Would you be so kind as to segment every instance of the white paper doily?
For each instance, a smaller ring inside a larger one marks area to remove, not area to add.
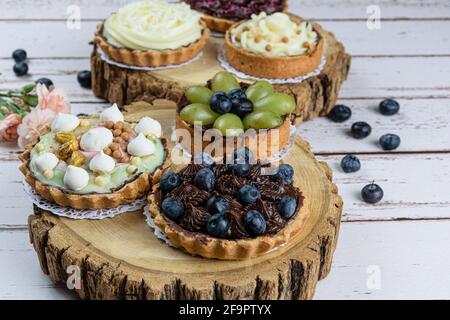
[[[168,239],[164,233],[154,222],[150,214],[149,209],[149,205],[145,205],[143,213],[146,217],[146,221],[148,225],[153,231],[156,237],[170,246],[176,248],[176,246]]]
[[[163,66],[157,67],[150,67],[132,66],[120,63],[109,58],[109,56],[98,47],[96,51],[100,54],[100,58],[109,64],[112,65],[127,69],[133,70],[148,71],[154,71],[168,69],[172,69],[182,67],[187,65],[199,59],[203,54],[203,52],[201,52],[193,58],[192,59],[180,64]]]
[[[86,210],[82,210],[65,207],[61,207],[44,199],[33,190],[27,182],[22,182],[24,190],[27,194],[32,202],[38,207],[42,209],[50,212],[58,216],[74,219],[84,219],[99,220],[107,218],[112,218],[123,213],[136,211],[142,209],[147,203],[146,196],[131,203],[119,206],[115,208],[108,209]]]
[[[261,80],[265,80],[273,84],[286,84],[299,83],[309,78],[319,75],[323,69],[326,63],[326,59],[323,55],[319,65],[317,69],[306,75],[293,78],[279,79],[270,79],[257,77],[246,74],[237,70],[229,64],[226,58],[225,52],[225,48],[222,46],[218,51],[218,60],[223,68],[232,73],[239,78],[243,79],[256,80],[254,81]]]

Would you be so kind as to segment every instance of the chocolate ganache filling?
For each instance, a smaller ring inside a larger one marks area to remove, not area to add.
[[[261,235],[272,235],[277,233],[286,226],[289,220],[295,217],[303,204],[303,196],[300,190],[293,186],[293,168],[285,164],[276,169],[274,175],[266,175],[262,173],[262,169],[269,166],[258,163],[250,165],[250,170],[243,172],[235,168],[236,165],[224,164],[215,164],[209,167],[198,164],[190,164],[177,173],[167,173],[161,178],[160,187],[156,193],[156,197],[160,208],[167,218],[175,223],[183,229],[188,231],[226,239],[245,239],[254,238]],[[170,199],[174,201],[165,201]]]
[[[252,14],[258,14],[265,11],[268,14],[283,11],[285,7],[286,0],[183,0],[187,3],[190,4],[193,9],[215,17],[236,21],[245,19],[249,19]]]

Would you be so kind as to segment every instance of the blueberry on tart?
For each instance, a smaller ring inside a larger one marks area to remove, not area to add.
[[[163,0],[145,0],[126,5],[113,14],[98,26],[94,41],[110,58],[120,63],[132,66],[149,67],[155,67],[178,64],[191,60],[201,52],[207,43],[209,32],[199,13],[190,9],[186,3],[169,3]]]
[[[61,113],[56,116],[47,132],[40,136],[34,144],[28,145],[21,156],[22,164],[20,168],[25,177],[25,181],[43,198],[64,207],[79,209],[93,209],[112,208],[129,203],[143,196],[151,189],[152,183],[158,181],[164,167],[168,165],[166,143],[161,137],[161,126],[159,122],[149,117],[143,117],[137,124],[126,122],[118,106],[114,105],[95,117],[78,117],[74,115]]]
[[[288,10],[287,9],[287,0],[269,0],[265,1],[257,0],[235,0],[231,1],[227,0],[182,0],[191,6],[191,8],[202,13],[203,15],[203,19],[210,30],[218,32],[225,33],[232,25],[238,21],[249,19],[254,14],[259,14],[262,12],[269,14]]]
[[[263,12],[258,15],[253,15],[250,20],[239,22],[232,26],[225,35],[225,52],[228,63],[236,69],[249,75],[262,78],[279,79],[303,76],[308,74],[317,69],[321,63],[324,47],[324,41],[311,22],[303,20],[297,16],[278,12],[270,15]]]
[[[285,244],[300,231],[308,215],[307,207],[304,196],[297,184],[292,167],[286,163],[279,166],[272,175],[266,173],[271,172],[271,168],[258,162],[249,166],[249,170],[244,172],[235,169],[247,163],[236,160],[227,164],[215,164],[209,167],[193,162],[177,172],[167,173],[161,178],[161,182],[153,187],[153,191],[149,196],[149,210],[155,224],[175,246],[191,254],[209,258],[232,260],[247,259],[261,255]],[[166,183],[166,179],[175,181],[172,176],[177,176],[176,183]]]
[[[206,150],[215,156],[221,156],[225,153],[241,146],[248,146],[260,160],[274,155],[285,148],[289,141],[291,120],[291,115],[296,105],[295,99],[291,95],[275,92],[272,85],[266,81],[257,81],[252,84],[241,83],[230,73],[223,71],[218,73],[204,86],[194,86],[187,89],[177,105],[176,129],[185,129],[190,134],[187,138],[183,131],[177,132],[181,144],[193,154]]]

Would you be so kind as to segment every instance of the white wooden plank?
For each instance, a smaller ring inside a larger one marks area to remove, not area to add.
[[[450,247],[446,245],[450,240],[449,230],[450,221],[422,221],[408,222],[343,223],[331,273],[325,280],[318,282],[315,299],[450,299],[449,280],[447,276],[450,261]],[[36,255],[28,241],[28,234],[26,230],[0,231],[0,289],[0,299],[71,299],[75,296],[69,291],[61,287],[55,288],[47,276],[41,273]],[[367,287],[368,278],[373,272],[371,268],[380,268],[380,288]]]
[[[335,253],[332,271],[328,277],[318,283],[315,299],[450,299],[450,280],[448,274],[448,269],[450,265],[450,235],[448,231],[450,227],[450,221],[423,221],[421,222],[391,222],[369,223],[345,223],[341,225],[341,231],[337,249]],[[380,286],[377,290],[373,279],[379,271],[380,279]]]
[[[327,118],[321,118],[305,122],[299,128],[300,135],[310,142],[315,153],[350,153],[373,152],[383,152],[378,143],[379,136],[388,133],[394,133],[399,135],[402,140],[400,147],[395,151],[401,152],[450,151],[450,147],[448,135],[450,131],[450,115],[448,111],[450,104],[450,99],[398,99],[401,106],[399,113],[393,116],[383,116],[378,109],[380,99],[358,100],[347,100],[341,99],[337,102],[345,104],[352,108],[352,118],[343,123],[335,123]],[[349,133],[351,125],[357,121],[365,121],[371,125],[372,133],[368,138],[360,140],[352,138]]]
[[[344,199],[343,221],[376,220],[424,219],[439,218],[450,218],[450,197],[448,191],[448,187],[450,179],[450,154],[404,154],[400,155],[360,155],[361,170],[355,173],[345,174],[340,167],[341,156],[320,156],[319,159],[326,161],[334,171],[334,180],[339,188],[339,193]],[[377,204],[368,204],[362,201],[360,194],[362,188],[373,181],[384,189],[384,198]]]
[[[28,239],[28,230],[0,230],[0,258],[2,262],[0,265],[0,299],[37,299],[41,300],[48,299],[76,299],[75,294],[67,289],[63,286],[55,286],[49,277],[45,276],[41,271],[37,257]]]
[[[368,16],[366,10],[369,5],[377,4],[381,9],[382,18],[388,19],[409,17],[412,18],[425,18],[450,17],[450,9],[448,1],[444,0],[402,0],[398,1],[382,0],[375,1],[369,0],[290,0],[290,10],[306,17],[310,17],[322,19],[364,19]],[[70,0],[61,0],[57,1],[43,0],[2,0],[2,9],[0,12],[0,19],[66,19],[68,15],[67,11],[68,5],[78,5],[81,9],[81,15],[82,19],[97,19],[105,17],[116,10],[124,4],[130,2],[123,0],[97,0],[93,1],[83,0],[74,1]]]
[[[439,31],[450,29],[450,19],[448,20],[426,21],[416,21],[412,20],[402,21],[383,21],[380,29],[372,30],[368,29],[365,21],[327,21],[321,22],[324,28],[333,32],[339,40],[343,42],[349,52],[354,55],[450,55],[450,34]],[[30,57],[35,58],[60,57],[89,57],[91,48],[88,43],[92,40],[98,21],[82,21],[79,29],[68,29],[65,21],[0,21],[0,30],[6,34],[14,34],[14,37],[6,37],[0,52],[0,58],[9,58],[13,50],[20,48],[26,49]]]
[[[340,94],[340,98],[365,98],[404,97],[413,98],[450,97],[450,56],[435,57],[353,57],[349,78],[344,84]],[[25,77],[16,77],[12,70],[12,61],[8,59],[0,59],[0,90],[15,89],[43,76],[51,78],[54,83],[67,91],[72,101],[81,102],[96,102],[101,101],[93,96],[92,91],[80,87],[76,79],[76,75],[78,71],[90,68],[88,59],[41,59],[31,60],[29,75]]]

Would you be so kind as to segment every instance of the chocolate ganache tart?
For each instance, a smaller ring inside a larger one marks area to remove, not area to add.
[[[239,148],[234,152],[232,162],[221,164],[217,163],[206,153],[197,154],[192,162],[177,173],[168,171],[161,177],[160,183],[155,185],[149,197],[149,211],[154,223],[174,245],[190,254],[210,258],[229,260],[241,260],[256,257],[282,246],[301,230],[304,222],[308,216],[306,199],[295,180],[293,168],[288,164],[281,164],[275,169],[258,161],[253,164],[251,151],[246,148]]]

